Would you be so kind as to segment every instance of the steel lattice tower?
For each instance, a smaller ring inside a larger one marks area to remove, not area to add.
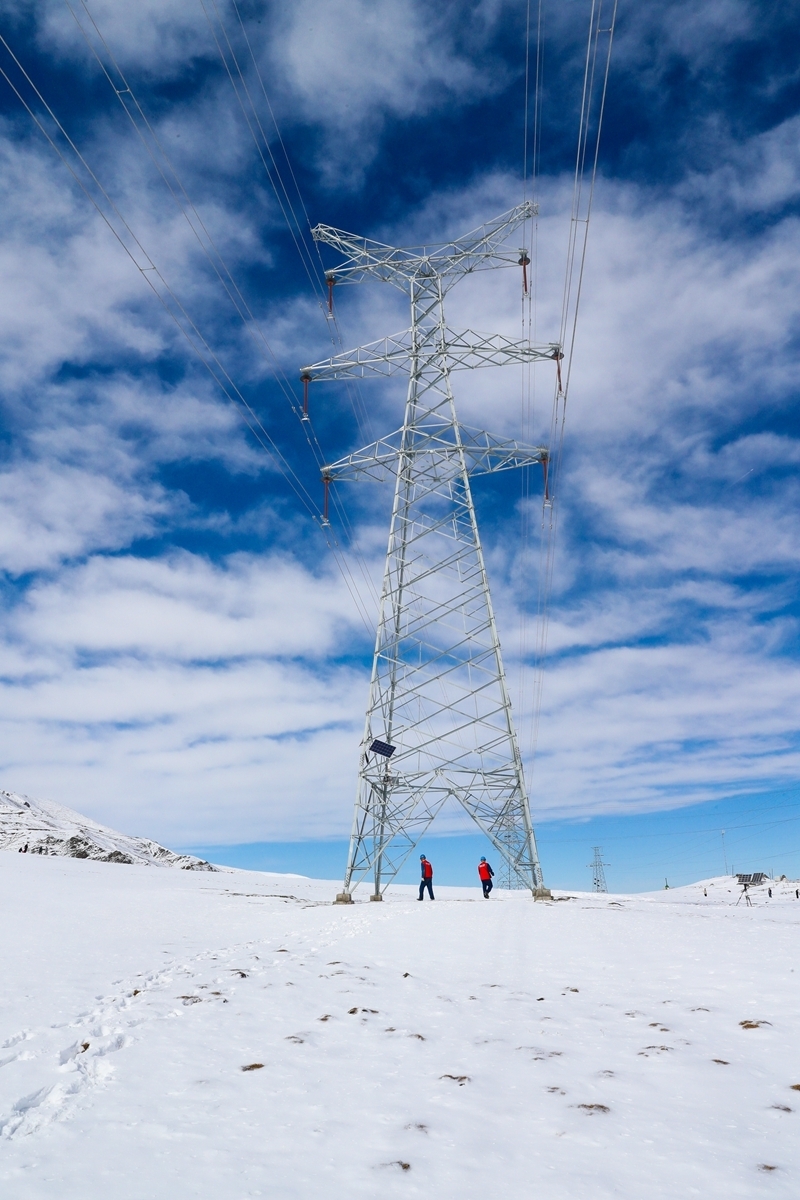
[[[327,275],[328,287],[376,280],[391,283],[409,295],[412,324],[406,331],[302,369],[304,382],[410,373],[404,422],[398,431],[322,469],[326,487],[331,481],[395,479],[395,490],[351,840],[341,903],[351,901],[351,889],[372,872],[377,900],[450,796],[457,799],[489,838],[521,885],[545,893],[470,485],[470,476],[541,463],[547,476],[548,453],[544,447],[528,446],[462,425],[457,418],[450,379],[453,370],[561,359],[559,344],[536,347],[504,336],[452,331],[445,322],[444,299],[449,289],[465,275],[490,268],[527,265],[528,255],[505,245],[510,234],[535,214],[527,202],[450,244],[416,248],[395,248],[320,224],[312,236],[342,252],[346,261]],[[390,758],[370,751],[375,738],[395,748]]]
[[[602,850],[600,846],[593,847],[594,855],[593,861],[590,865],[593,873],[593,891],[599,893],[608,893],[604,871],[605,864],[602,859]]]

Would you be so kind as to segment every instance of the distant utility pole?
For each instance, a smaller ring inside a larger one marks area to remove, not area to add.
[[[728,868],[726,852],[724,839],[725,835],[725,831],[723,829],[721,832],[721,837],[723,853],[725,869],[725,875],[728,876]]]
[[[593,847],[594,855],[593,863],[589,865],[593,872],[593,891],[599,893],[606,893],[608,892],[604,871],[604,865],[610,865],[603,862],[601,847],[597,846]]]

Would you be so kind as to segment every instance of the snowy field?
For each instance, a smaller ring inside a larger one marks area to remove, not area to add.
[[[2,996],[0,1003],[0,1195],[6,1200],[181,1200],[186,1197],[358,1198],[424,1196],[444,1200],[515,1195],[570,1200],[800,1197],[800,905],[789,885],[757,889],[749,909],[727,881],[648,896],[575,896],[567,901],[534,904],[529,896],[440,888],[434,905],[398,887],[383,904],[330,905],[339,884],[243,872],[209,874],[7,853],[0,855]]]

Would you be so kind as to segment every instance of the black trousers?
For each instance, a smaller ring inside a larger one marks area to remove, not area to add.
[[[423,900],[424,892],[427,887],[427,889],[431,900],[435,899],[432,888],[432,879],[425,879],[423,878],[420,883],[419,892],[419,900]]]
[[[490,893],[493,888],[493,883],[491,878],[487,878],[489,879],[482,880],[483,892],[484,898],[488,898]]]

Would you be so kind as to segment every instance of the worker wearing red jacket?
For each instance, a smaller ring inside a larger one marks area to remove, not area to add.
[[[424,891],[427,890],[431,900],[435,899],[432,888],[433,868],[431,863],[424,854],[420,854],[421,878],[418,900],[422,901],[424,897]]]
[[[494,874],[493,870],[485,857],[482,857],[478,866],[478,872],[483,888],[483,896],[488,899],[490,893],[493,888],[492,878]]]

